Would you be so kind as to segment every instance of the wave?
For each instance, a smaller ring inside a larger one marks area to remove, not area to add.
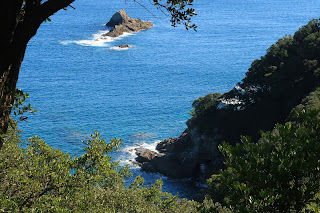
[[[151,144],[145,143],[138,147],[143,148],[144,148],[148,149],[152,151],[158,152],[156,149],[157,144],[162,141],[160,140],[155,140],[154,143]]]
[[[115,41],[123,38],[135,34],[133,33],[122,33],[124,34],[118,37],[102,36],[111,30],[99,30],[99,32],[95,34],[93,34],[91,39],[77,40],[73,40],[59,41],[59,43],[63,45],[76,44],[82,46],[102,47],[107,47],[111,45],[107,44]],[[128,49],[126,48],[118,48],[121,49]]]
[[[119,158],[117,159],[119,162],[121,166],[130,165],[130,167],[136,168],[140,168],[141,167],[137,166],[135,159],[137,157],[135,149],[138,148],[144,148],[148,149],[152,151],[158,152],[156,149],[156,145],[162,140],[155,140],[152,144],[144,142],[140,144],[130,145],[128,145],[123,148],[119,150],[121,152]]]
[[[186,197],[191,199],[195,199],[201,195],[202,189],[206,189],[206,184],[202,181],[196,180],[192,178],[176,179],[169,178],[159,173],[149,173],[142,171],[134,159],[138,156],[134,153],[136,148],[145,148],[153,151],[157,151],[156,146],[161,140],[155,140],[151,143],[144,142],[140,143],[136,143],[133,145],[128,145],[118,151],[120,155],[118,159],[120,166],[124,166],[129,165],[130,167],[130,172],[134,175],[126,180],[126,186],[130,186],[130,185],[134,180],[136,176],[140,176],[144,178],[145,182],[144,183],[145,186],[149,186],[159,179],[162,179],[163,183],[163,190],[169,192],[173,194],[179,193],[179,197]],[[134,135],[139,137],[145,135],[145,133],[138,133]]]

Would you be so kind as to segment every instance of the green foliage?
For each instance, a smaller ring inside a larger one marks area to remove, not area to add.
[[[198,208],[197,210],[202,213],[232,213],[232,211],[226,207],[224,207],[219,203],[214,203],[212,199],[208,198],[205,198],[201,204]]]
[[[304,110],[313,109],[320,109],[320,87],[319,87],[314,91],[312,92],[301,101],[301,104],[297,105],[293,111],[292,110],[291,117],[295,116],[294,115],[294,112],[298,110],[300,111]]]
[[[218,100],[221,96],[221,94],[219,93],[213,93],[215,94],[210,93],[203,97],[201,97],[195,100],[192,105],[193,109],[191,113],[191,115],[200,117],[205,115],[206,114],[208,109],[216,108],[218,104]]]
[[[169,0],[163,1],[166,3],[162,3],[163,0],[153,0],[154,5],[159,9],[162,11],[162,8],[166,10],[170,13],[172,26],[175,27],[179,24],[183,24],[187,30],[189,29],[193,29],[196,31],[197,27],[195,24],[191,24],[191,20],[192,16],[197,15],[194,9],[189,7],[193,5],[193,0]]]
[[[319,199],[316,203],[317,194],[320,190],[320,120],[318,117],[320,110],[312,110],[308,111],[296,111],[296,121],[282,125],[278,124],[274,131],[265,133],[261,131],[261,138],[257,143],[251,142],[250,138],[242,136],[241,143],[234,146],[225,143],[219,147],[225,158],[225,163],[226,169],[222,170],[219,175],[212,176],[208,183],[212,195],[215,196],[215,193],[223,191],[225,204],[234,212],[298,212],[316,210],[319,206]]]
[[[28,93],[24,93],[22,90],[18,89],[16,89],[13,95],[14,95],[14,102],[12,110],[15,118],[16,120],[17,118],[21,121],[25,121],[28,117],[24,116],[25,113],[29,113],[33,114],[38,111],[32,107],[30,103],[26,105],[25,104],[26,99],[30,98]]]
[[[193,109],[187,113],[193,117],[187,122],[188,127],[194,128],[194,127],[198,129],[200,133],[205,134],[211,134],[212,124],[211,125],[212,120],[212,116],[216,113],[218,106],[220,102],[219,100],[222,94],[218,93],[210,93],[203,97],[201,97],[195,100],[192,105]]]
[[[306,25],[302,27],[295,33],[293,37],[290,35],[278,40],[276,44],[272,45],[267,51],[266,55],[259,60],[255,60],[246,74],[246,77],[241,85],[242,88],[248,88],[253,85],[258,85],[262,88],[265,86],[270,87],[270,93],[274,88],[278,93],[287,88],[285,87],[291,87],[303,80],[308,81],[313,84],[316,79],[311,79],[317,77],[315,74],[320,64],[318,63],[320,50],[320,30],[319,19],[314,19]]]
[[[122,140],[114,139],[109,143],[106,143],[96,131],[86,143],[85,154],[73,157],[59,150],[55,150],[49,146],[42,140],[37,137],[29,138],[26,148],[22,148],[20,139],[16,129],[16,123],[13,123],[8,132],[8,137],[4,138],[4,144],[0,153],[0,211],[5,212],[45,212],[133,212],[194,212],[199,204],[195,202],[181,199],[168,193],[162,192],[162,183],[160,179],[156,183],[149,187],[143,187],[143,178],[137,177],[130,187],[125,187],[124,178],[130,175],[128,167],[120,168],[117,162],[113,162],[107,154],[119,148]]]
[[[200,98],[194,102],[195,110],[190,113],[194,116],[187,123],[198,128],[201,133],[212,135],[218,131],[222,135],[224,139],[231,143],[236,143],[240,135],[248,135],[256,139],[259,137],[258,132],[260,130],[268,131],[272,129],[275,123],[284,123],[290,114],[293,108],[300,104],[303,99],[320,86],[320,19],[315,19],[299,29],[293,36],[289,35],[282,38],[268,48],[265,55],[258,60],[253,61],[244,79],[235,88],[228,92],[221,95],[217,101],[208,101],[204,98]],[[225,104],[217,109],[217,105],[223,100]]]

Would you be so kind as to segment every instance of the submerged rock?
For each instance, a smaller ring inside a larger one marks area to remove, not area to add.
[[[114,28],[107,33],[102,35],[102,37],[108,36],[113,37],[117,37],[121,35],[126,32],[128,33],[137,32],[141,30],[145,30],[150,28],[154,26],[152,23],[138,19],[135,19],[130,17],[126,14],[125,10],[122,9],[114,14],[110,20],[106,25],[106,26]]]
[[[126,44],[122,44],[117,47],[122,48],[127,48],[132,47],[130,45]]]
[[[120,44],[122,45],[110,47],[110,49],[115,50],[126,50],[135,46],[127,44],[126,44]],[[140,140],[138,139],[143,140],[141,135],[140,139],[139,137],[135,137],[134,135],[132,136],[131,136],[135,141]]]

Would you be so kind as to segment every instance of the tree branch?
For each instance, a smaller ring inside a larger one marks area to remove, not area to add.
[[[0,49],[8,48],[7,47],[7,46],[11,41],[13,37],[13,33],[18,23],[18,19],[20,14],[20,10],[22,6],[23,2],[22,0],[7,0],[1,4],[0,11],[0,27],[1,31],[0,38]]]
[[[38,22],[40,21],[41,23],[47,19],[49,17],[61,9],[68,7],[69,5],[75,1],[76,0],[49,0],[40,5],[39,10],[40,15],[37,18],[41,19],[36,21]]]
[[[26,45],[29,41],[36,33],[41,24],[50,16],[52,15],[61,9],[68,7],[71,3],[75,1],[76,0],[49,0],[38,6],[34,6],[25,16],[23,20],[18,24],[17,29],[15,33],[15,46],[22,46]]]

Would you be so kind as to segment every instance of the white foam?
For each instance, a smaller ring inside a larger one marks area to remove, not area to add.
[[[149,149],[150,150],[158,153],[158,151],[156,149],[157,144],[162,141],[160,140],[156,140],[154,143],[150,144],[144,143],[140,146],[138,147]]]
[[[136,34],[133,32],[131,33],[125,32],[121,35],[117,37],[103,36],[102,35],[110,31],[107,31],[101,34],[95,34],[100,36],[98,38],[105,40],[107,40],[111,42],[112,41],[118,40],[123,38],[126,37]]]
[[[74,43],[74,41],[68,40],[64,41],[59,41],[60,44],[64,45],[68,45],[72,43]]]
[[[135,154],[135,148],[140,147],[138,146],[127,146],[123,148],[122,151],[130,154],[131,158],[135,159],[134,158],[138,156]]]
[[[130,167],[135,167],[140,168],[135,164],[131,162],[136,162],[135,159],[137,157],[135,149],[138,148],[143,148],[148,149],[152,151],[159,152],[156,150],[156,146],[160,141],[161,140],[157,140],[153,142],[155,143],[150,144],[146,143],[138,144],[130,146],[126,146],[122,149],[119,150],[124,153],[121,155],[121,159],[116,159],[119,160],[121,166],[128,165],[132,166]]]
[[[105,41],[99,39],[97,40],[86,40],[74,41],[74,43],[75,43],[82,46],[88,46],[99,47],[103,47],[108,46]]]
[[[87,40],[86,39],[82,40],[72,40],[60,41],[59,43],[63,45],[75,44],[83,46],[103,47],[109,46],[108,42],[109,43],[115,41],[134,34],[135,33],[122,33],[124,34],[116,38],[108,36],[102,36],[108,32],[110,31],[108,30],[101,30],[97,33],[92,35],[92,38]],[[125,49],[124,47],[123,49]]]

